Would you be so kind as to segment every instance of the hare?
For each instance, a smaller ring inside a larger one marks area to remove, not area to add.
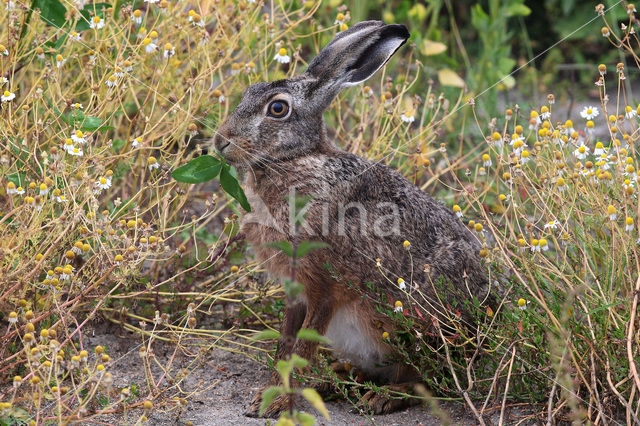
[[[322,113],[342,89],[362,82],[375,74],[406,41],[410,34],[404,25],[387,25],[379,21],[365,21],[339,33],[314,59],[303,74],[289,79],[254,84],[247,88],[240,103],[216,132],[214,143],[219,154],[238,169],[253,212],[244,216],[242,228],[258,259],[274,277],[286,278],[292,275],[290,258],[269,244],[285,240],[294,243],[305,240],[322,241],[327,247],[313,251],[297,261],[295,276],[304,289],[286,308],[276,358],[283,359],[294,353],[306,359],[314,358],[318,343],[294,338],[300,328],[313,329],[330,340],[332,349],[338,356],[372,376],[393,384],[410,384],[417,379],[408,368],[386,362],[389,348],[382,335],[385,330],[393,334],[390,317],[377,311],[373,299],[366,297],[372,284],[394,300],[407,300],[419,290],[423,317],[440,317],[438,310],[450,303],[443,297],[484,298],[488,291],[488,279],[478,254],[481,247],[477,239],[453,212],[420,190],[393,169],[338,149],[328,138]],[[291,223],[290,193],[308,197],[304,222],[297,230]],[[367,394],[366,399],[375,413],[385,413],[400,407],[397,402]],[[288,400],[282,396],[275,399],[265,414],[272,417],[288,407]],[[452,283],[453,293],[436,295],[436,282],[442,278]],[[260,402],[259,392],[247,414],[256,415]],[[279,377],[274,373],[271,384],[277,384]],[[405,283],[396,284],[399,277],[404,277]]]

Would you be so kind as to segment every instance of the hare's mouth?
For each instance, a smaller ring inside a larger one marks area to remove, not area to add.
[[[222,154],[226,148],[230,145],[231,145],[231,141],[227,140],[224,140],[217,148],[218,152]]]

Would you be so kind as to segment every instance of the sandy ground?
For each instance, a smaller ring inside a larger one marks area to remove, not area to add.
[[[244,356],[214,348],[207,357],[205,362],[191,373],[182,386],[185,393],[205,388],[209,388],[189,397],[186,409],[179,416],[177,411],[160,408],[154,410],[149,417],[149,425],[183,425],[189,422],[195,425],[268,425],[268,420],[245,417],[244,413],[253,394],[268,381],[270,373],[266,366]],[[142,386],[145,382],[142,360],[138,355],[139,338],[114,327],[97,324],[95,336],[85,338],[88,347],[105,346],[113,360],[109,368],[114,377],[114,385],[121,388],[134,383]],[[402,411],[382,416],[368,417],[359,413],[349,402],[339,400],[326,402],[332,420],[327,421],[309,406],[302,407],[306,411],[315,415],[319,425],[439,425],[443,422],[437,417],[430,413],[430,409],[424,406],[414,406]],[[439,405],[449,415],[454,424],[476,424],[475,420],[462,403],[445,402]],[[133,412],[126,418],[119,414],[114,416],[103,416],[99,420],[108,424],[134,424],[141,412]],[[156,357],[163,365],[171,356],[172,346],[158,347],[153,351]],[[178,356],[175,360],[174,375],[178,368],[187,366],[191,358]],[[156,380],[163,373],[158,369],[153,369]],[[141,397],[145,393],[142,388],[140,392]]]

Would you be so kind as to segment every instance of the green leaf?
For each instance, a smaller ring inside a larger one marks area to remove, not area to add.
[[[330,417],[323,400],[319,394],[315,389],[310,388],[306,388],[301,391],[303,397],[312,404],[314,408],[320,412],[327,420],[330,420]]]
[[[195,184],[205,182],[215,178],[220,172],[222,165],[219,160],[209,155],[204,155],[191,160],[185,165],[182,166],[172,172],[172,177],[177,181]]]
[[[256,340],[268,340],[279,339],[281,335],[278,331],[273,330],[269,329],[266,329],[257,334],[253,337]]]
[[[285,389],[289,389],[290,375],[293,368],[293,362],[283,360],[279,360],[276,365],[276,369],[278,372],[283,382]]]
[[[287,241],[276,241],[278,242],[265,243],[263,246],[276,248],[282,251],[285,255],[289,257],[293,257],[293,252],[292,245]]]
[[[119,154],[122,150],[126,143],[126,141],[121,139],[116,139],[112,141],[112,150],[117,154]]]
[[[41,19],[48,25],[60,28],[66,23],[65,14],[66,16],[66,9],[60,1],[56,0],[33,0],[32,6],[34,9],[39,8],[41,12],[40,15]]]
[[[517,4],[512,4],[507,7],[507,16],[511,17],[518,16],[527,16],[531,13],[531,9],[525,5],[523,4],[519,4],[515,3]]]
[[[105,11],[102,9],[107,9],[111,7],[111,5],[107,3],[97,3],[93,4],[87,4],[80,12],[80,16],[77,24],[76,25],[76,31],[84,31],[90,29],[91,20],[94,16],[98,16],[102,19],[105,19]],[[93,16],[89,13],[94,12]]]
[[[323,336],[319,334],[316,330],[310,329],[303,329],[305,328],[299,330],[296,337],[300,339],[329,344],[330,340]]]
[[[296,281],[293,281],[288,279],[284,281],[283,286],[284,291],[288,298],[292,299],[296,297],[304,288],[302,284]]]
[[[325,243],[321,242],[313,241],[302,241],[298,246],[296,252],[296,257],[301,258],[310,252],[314,250],[329,247],[329,245]]]
[[[284,394],[285,392],[284,388],[277,386],[273,386],[264,390],[262,394],[262,400],[260,405],[259,414],[263,415],[266,410],[274,399],[278,396]]]
[[[240,186],[236,177],[231,174],[231,168],[228,164],[223,164],[220,174],[220,183],[225,192],[230,195],[238,201],[245,211],[251,212],[251,208],[244,192]]]
[[[293,363],[294,367],[301,369],[307,366],[309,362],[305,359],[294,353],[292,353],[290,361]]]
[[[12,182],[18,187],[22,186],[25,187],[26,185],[26,174],[20,172],[15,174],[9,175],[8,174],[7,179]]]
[[[84,131],[105,131],[115,128],[112,126],[104,125],[105,121],[97,117],[87,116],[82,111],[75,110],[65,114],[61,114],[54,106],[54,110],[64,122],[75,127],[77,129]]]
[[[313,426],[315,423],[315,418],[311,415],[307,413],[303,412],[295,412],[294,416],[294,420],[295,420],[302,426]]]

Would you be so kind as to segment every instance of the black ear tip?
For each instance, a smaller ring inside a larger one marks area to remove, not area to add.
[[[383,31],[384,35],[389,36],[400,38],[406,40],[410,37],[410,33],[408,29],[405,25],[401,24],[389,24],[384,27]]]

